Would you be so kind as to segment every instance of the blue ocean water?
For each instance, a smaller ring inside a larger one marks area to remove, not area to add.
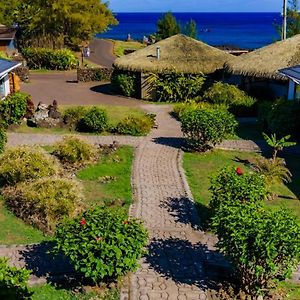
[[[223,45],[227,45],[250,49],[256,49],[271,43],[279,38],[275,24],[281,24],[281,19],[280,13],[173,13],[182,25],[191,19],[196,20],[198,31],[198,39],[214,46]],[[120,24],[112,27],[105,33],[97,35],[99,37],[125,40],[129,33],[133,39],[142,40],[144,35],[149,35],[155,32],[157,20],[161,17],[162,13],[119,13],[115,15]]]

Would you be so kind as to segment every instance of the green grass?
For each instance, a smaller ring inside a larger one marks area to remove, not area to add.
[[[285,295],[284,299],[289,300],[299,300],[300,298],[300,285],[288,282],[283,282],[279,283],[278,289],[280,290],[283,290],[286,295]]]
[[[235,161],[236,159],[245,160],[252,159],[260,154],[241,152],[216,150],[211,152],[200,154],[202,153],[184,153],[184,166],[190,187],[194,197],[199,206],[199,212],[205,219],[207,207],[211,196],[209,189],[210,183],[210,177],[223,167],[231,165],[234,166],[241,166],[246,169],[243,163]],[[295,155],[286,156],[287,165],[293,174],[293,182],[287,185],[281,184],[277,184],[273,186],[272,190],[276,192],[279,196],[275,200],[265,202],[268,207],[277,209],[284,206],[290,209],[300,218],[300,159]]]
[[[124,50],[127,49],[132,49],[136,50],[144,48],[145,46],[144,44],[136,41],[126,41],[116,40],[112,40],[112,41],[114,44],[114,54],[118,57],[120,57],[124,55]]]
[[[96,292],[82,293],[74,293],[71,291],[66,289],[58,288],[50,284],[45,284],[47,285],[32,287],[34,288],[31,288],[32,293],[33,291],[32,300],[85,300],[93,299],[104,300],[116,300],[120,298],[119,293],[117,290],[113,289],[109,291],[103,295],[99,295],[98,296]]]
[[[3,198],[0,198],[0,244],[5,244],[9,245],[14,244],[23,244],[36,243],[46,239],[42,232],[36,229],[31,226],[26,224],[20,219],[13,215],[5,206]]]
[[[133,159],[133,147],[125,146],[119,149],[111,155],[102,157],[97,164],[88,167],[78,172],[77,176],[82,182],[84,186],[84,190],[87,201],[90,205],[110,205],[116,200],[117,204],[124,202],[127,206],[132,202],[131,179],[131,171]],[[105,176],[110,176],[116,179],[103,183],[98,179]]]
[[[103,155],[97,164],[89,166],[78,172],[78,179],[82,182],[87,203],[89,206],[98,205],[116,205],[120,206],[124,204],[127,209],[132,200],[131,181],[131,171],[133,159],[133,147],[125,146],[120,148],[115,152],[109,155]],[[44,236],[42,232],[29,225],[28,225],[11,213],[6,207],[3,199],[0,197],[0,244],[5,244],[9,245],[14,244],[23,244],[36,243],[51,239],[48,237]],[[104,176],[110,176],[115,177],[115,180],[110,182],[104,183],[99,182],[99,178]],[[44,147],[50,151],[52,147]]]
[[[127,115],[131,115],[140,117],[146,114],[142,109],[130,107],[122,106],[96,105],[99,107],[106,110],[108,117],[110,125],[116,125],[120,121]],[[70,131],[66,128],[40,128],[28,127],[25,123],[20,124],[22,125],[13,128],[8,131],[20,133],[45,134],[70,134]],[[72,106],[68,105],[59,106],[59,110],[63,113],[63,111]],[[84,107],[92,107],[92,105],[88,105]],[[87,133],[81,133],[75,132],[82,135]],[[106,135],[110,133],[102,133]]]

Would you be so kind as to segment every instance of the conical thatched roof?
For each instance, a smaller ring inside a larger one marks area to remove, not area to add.
[[[297,35],[284,41],[280,41],[246,54],[240,56],[235,60],[231,62],[226,62],[226,70],[231,73],[238,75],[261,77],[271,79],[284,79],[284,77],[279,74],[278,71],[280,69],[286,68],[300,63],[300,35]]]
[[[223,51],[210,46],[200,41],[191,38],[184,35],[178,34],[130,54],[117,59],[114,64],[117,69],[140,72],[148,72],[163,73],[169,70],[174,70],[178,72],[194,74],[201,73],[208,74],[224,67],[224,63],[235,58],[234,56]],[[156,56],[156,50],[158,46],[160,46],[161,58],[158,60]]]

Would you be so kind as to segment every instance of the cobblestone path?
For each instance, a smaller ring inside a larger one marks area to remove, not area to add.
[[[209,287],[217,274],[222,274],[225,266],[222,257],[213,251],[214,237],[203,233],[198,227],[200,223],[198,217],[197,210],[192,200],[191,194],[181,167],[181,155],[180,144],[182,140],[179,123],[170,117],[168,109],[155,106],[151,109],[157,116],[158,129],[154,130],[150,136],[144,139],[137,150],[134,167],[133,180],[135,203],[131,208],[131,215],[143,219],[150,233],[149,254],[142,260],[140,269],[135,273],[131,275],[127,289],[123,291],[121,298],[133,300],[188,299],[206,299],[205,289]]]

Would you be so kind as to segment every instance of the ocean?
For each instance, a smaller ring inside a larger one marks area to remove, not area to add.
[[[192,19],[197,23],[198,33],[198,39],[213,46],[218,46],[222,45],[233,46],[245,49],[256,49],[269,44],[280,38],[275,25],[281,24],[281,17],[280,13],[174,13],[178,21],[183,25],[187,22]],[[115,17],[119,20],[119,25],[113,26],[104,33],[96,35],[97,37],[115,39],[125,40],[129,33],[133,39],[142,40],[144,35],[147,36],[155,32],[157,20],[161,17],[162,13],[117,13]]]

